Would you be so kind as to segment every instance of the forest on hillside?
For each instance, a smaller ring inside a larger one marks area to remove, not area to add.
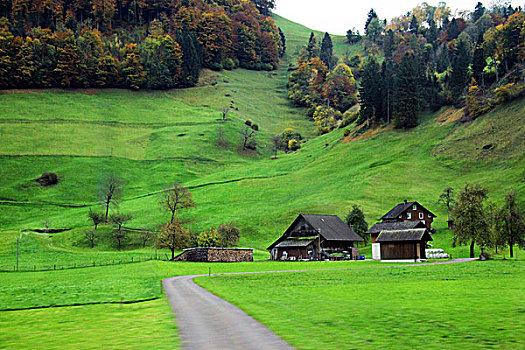
[[[522,8],[515,8],[505,3],[497,3],[486,9],[480,1],[475,9],[452,16],[452,10],[443,1],[435,7],[425,3],[414,8],[406,14],[389,20],[380,19],[372,8],[368,14],[363,36],[354,28],[347,32],[348,44],[361,44],[365,53],[349,57],[334,57],[330,35],[326,32],[321,41],[312,33],[308,43],[300,52],[297,69],[291,74],[288,84],[289,98],[296,106],[308,107],[308,114],[313,117],[319,133],[326,133],[338,127],[344,127],[355,121],[366,126],[392,124],[399,128],[410,128],[416,126],[418,113],[428,108],[436,110],[445,105],[453,105],[459,108],[465,107],[466,119],[473,119],[500,104],[525,95],[525,15]],[[359,102],[360,111],[351,108]]]
[[[271,70],[276,68],[279,58],[284,52],[284,37],[269,15],[274,5],[273,0],[171,0],[167,1],[141,0],[15,0],[0,2],[0,88],[49,87],[111,87],[161,89],[192,86],[196,84],[201,66],[217,70],[240,67],[258,70]]]

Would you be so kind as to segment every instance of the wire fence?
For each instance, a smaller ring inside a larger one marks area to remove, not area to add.
[[[22,265],[9,267],[5,266],[0,266],[0,272],[36,272],[43,271],[64,270],[86,268],[93,267],[108,266],[128,264],[138,263],[155,260],[164,260],[160,256],[156,258],[153,256],[134,256],[124,259],[121,258],[117,259],[113,259],[80,261],[66,264],[62,263],[44,264]]]

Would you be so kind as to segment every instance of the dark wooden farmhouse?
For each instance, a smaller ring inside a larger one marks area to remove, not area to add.
[[[420,221],[424,223],[429,230],[432,230],[431,225],[435,216],[435,215],[420,204],[416,201],[410,202],[405,201],[397,205],[387,213],[380,218],[383,223],[388,222],[399,222],[416,221]]]
[[[280,238],[267,248],[270,252],[272,260],[300,260],[304,259],[317,260],[328,258],[330,254],[339,253],[346,253],[351,258],[357,258],[358,254],[357,243],[363,241],[363,238],[358,235],[337,216],[331,215],[320,215],[300,214]]]
[[[429,233],[427,228],[413,228],[415,229],[395,230],[383,230],[377,238],[376,242],[380,244],[381,260],[411,260],[418,261],[426,259],[425,249],[428,241],[432,241],[433,240]]]
[[[382,221],[375,224],[366,232],[371,235],[372,251],[372,256],[374,260],[395,259],[401,260],[412,259],[414,257],[406,258],[407,254],[405,254],[399,246],[401,241],[398,241],[396,250],[389,250],[384,247],[386,243],[379,241],[379,237],[382,232],[407,232],[415,230],[427,229],[427,234],[425,238],[430,237],[430,233],[435,231],[430,227],[436,216],[431,212],[416,201],[409,202],[407,200],[398,204],[379,219]],[[420,249],[423,253],[418,255],[423,256],[426,246],[426,242]],[[387,254],[388,258],[383,258],[383,248]],[[407,245],[413,245],[411,241],[406,241]],[[391,254],[399,253],[399,256],[395,257]],[[392,247],[393,242],[387,244]],[[419,259],[425,259],[420,257]]]

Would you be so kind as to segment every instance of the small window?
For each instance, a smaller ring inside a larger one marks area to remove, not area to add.
[[[428,214],[428,218],[432,218],[432,215],[430,214]]]
[[[419,214],[419,219],[424,219],[424,215],[421,211]]]
[[[417,210],[417,206],[415,203],[413,206],[413,210]]]
[[[407,213],[407,219],[411,219],[411,213],[409,213],[411,212]]]
[[[399,215],[400,220],[402,217],[402,215]]]

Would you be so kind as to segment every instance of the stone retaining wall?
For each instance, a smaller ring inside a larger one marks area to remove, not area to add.
[[[186,249],[173,260],[176,261],[182,261],[205,262],[253,262],[253,249],[249,248],[204,248],[200,247],[198,248],[192,248]]]

